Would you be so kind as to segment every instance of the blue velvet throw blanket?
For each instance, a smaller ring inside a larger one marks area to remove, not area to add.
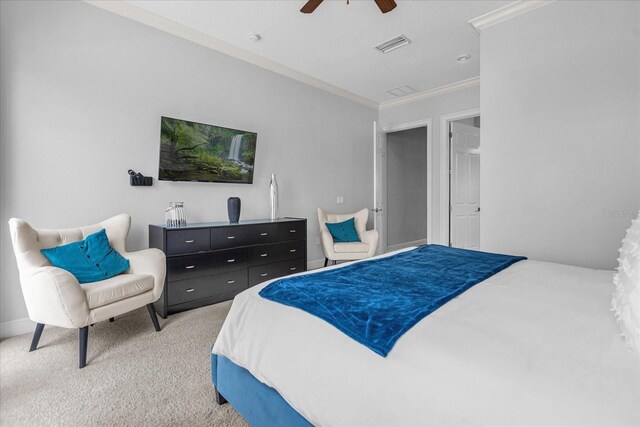
[[[385,358],[398,339],[421,320],[458,295],[516,262],[527,258],[431,245],[427,245],[408,251],[374,260],[356,263],[342,268],[277,280],[261,290],[258,294],[266,299],[303,310],[326,321],[348,336]]]

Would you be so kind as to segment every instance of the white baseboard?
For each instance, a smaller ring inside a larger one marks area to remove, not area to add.
[[[402,249],[413,246],[417,246],[427,244],[427,239],[421,239],[419,240],[413,241],[399,244],[390,246],[387,246],[387,251],[385,252],[390,252]]]
[[[33,332],[35,329],[35,323],[28,318],[23,318],[14,320],[8,322],[0,323],[0,339],[8,338],[13,336],[20,335]]]

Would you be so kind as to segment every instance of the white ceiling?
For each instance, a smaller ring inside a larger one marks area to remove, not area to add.
[[[474,77],[479,76],[479,34],[468,24],[469,20],[505,5],[508,1],[420,1],[416,0],[398,1],[397,9],[382,15],[373,0],[351,0],[348,6],[345,0],[325,0],[310,16],[298,12],[306,0],[199,1],[135,0],[128,3],[181,25],[260,56],[377,103],[397,99],[386,91],[406,84],[421,92]],[[407,36],[413,42],[407,46],[383,55],[372,47],[400,34]],[[464,54],[471,54],[471,60],[459,64],[455,58]],[[259,33],[263,38],[258,42],[251,42],[248,37],[249,33]]]

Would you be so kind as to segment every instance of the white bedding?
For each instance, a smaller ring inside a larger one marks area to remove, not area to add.
[[[521,261],[470,289],[425,318],[400,338],[386,359],[348,337],[324,321],[305,312],[261,298],[258,293],[268,282],[251,288],[237,296],[212,351],[247,369],[260,381],[276,389],[289,404],[314,425],[325,426],[518,425],[640,425],[640,364],[637,357],[626,349],[610,309],[613,273],[551,263]]]

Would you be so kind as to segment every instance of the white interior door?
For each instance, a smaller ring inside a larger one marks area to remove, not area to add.
[[[372,210],[374,218],[374,227],[379,233],[378,253],[382,253],[386,252],[387,243],[386,230],[386,139],[386,135],[374,120],[373,127],[373,136],[374,154],[373,158],[374,182],[374,205]]]
[[[450,128],[450,245],[454,247],[478,249],[480,245],[480,129],[475,127],[451,121]]]

